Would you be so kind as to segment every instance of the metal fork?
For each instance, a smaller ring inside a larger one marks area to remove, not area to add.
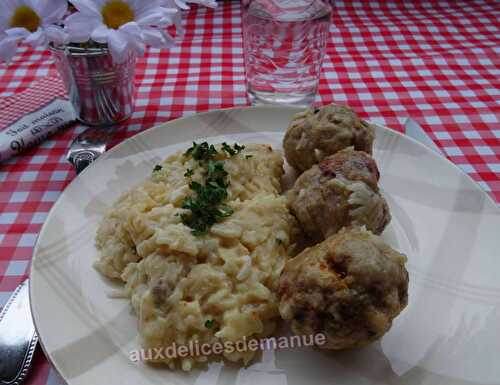
[[[75,168],[77,175],[98,158],[102,154],[106,151],[108,143],[109,143],[113,136],[118,130],[120,126],[116,126],[97,127],[89,127],[82,133],[75,138],[70,146],[67,155],[67,159]]]

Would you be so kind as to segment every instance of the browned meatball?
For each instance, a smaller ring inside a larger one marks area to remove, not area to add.
[[[320,241],[335,233],[345,226],[354,225],[365,226],[374,233],[380,234],[389,222],[391,217],[388,206],[385,200],[380,194],[377,184],[379,177],[379,172],[376,164],[372,157],[366,153],[348,148],[328,157],[321,162],[302,174],[297,180],[288,194],[289,207],[298,220],[306,234],[314,241]]]
[[[297,335],[308,335],[323,333],[327,336],[327,343],[321,347],[328,349],[342,349],[364,345],[379,338],[387,332],[392,324],[392,320],[406,307],[408,298],[408,273],[405,267],[406,257],[394,250],[382,241],[380,237],[360,228],[345,228],[321,243],[306,249],[296,257],[287,262],[280,277],[279,288],[280,303],[279,308],[281,316],[286,320],[290,320],[292,329]]]
[[[374,138],[374,128],[358,117],[349,107],[331,104],[318,108],[311,108],[294,116],[285,136],[283,144],[286,158],[289,164],[300,172],[305,171],[324,158],[350,146],[354,147],[354,149],[372,153],[372,146]]]

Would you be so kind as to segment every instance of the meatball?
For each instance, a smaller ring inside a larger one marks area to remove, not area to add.
[[[350,146],[357,150],[364,151],[371,154],[374,137],[373,127],[358,117],[349,107],[331,104],[320,108],[311,108],[294,116],[285,136],[283,144],[286,158],[289,164],[300,172],[305,171],[324,158]]]
[[[381,337],[390,329],[393,319],[406,307],[408,298],[408,273],[405,267],[406,256],[394,250],[382,241],[380,237],[364,229],[353,227],[344,229],[322,242],[306,250],[287,262],[280,277],[278,293],[280,298],[279,310],[282,317],[290,321],[293,332],[299,335],[325,334],[327,341],[322,347],[328,349],[342,349],[365,345]]]
[[[296,181],[293,187],[288,193],[288,200],[289,208],[298,220],[305,233],[314,241],[320,241],[335,233],[345,226],[354,225],[365,226],[374,233],[380,234],[390,221],[391,217],[387,203],[380,193],[378,187],[379,171],[373,158],[366,153],[348,148],[326,158],[321,162],[302,174]]]

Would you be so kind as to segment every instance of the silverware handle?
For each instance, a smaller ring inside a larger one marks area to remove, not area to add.
[[[75,155],[73,162],[77,175],[81,173],[85,168],[95,161],[95,160],[98,156],[94,153],[90,151],[82,151]]]
[[[29,370],[38,339],[31,316],[29,303],[28,284],[28,279],[16,289],[0,314],[0,385],[18,385],[23,382]]]

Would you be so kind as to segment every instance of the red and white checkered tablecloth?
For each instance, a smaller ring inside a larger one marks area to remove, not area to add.
[[[407,116],[418,121],[450,158],[500,202],[500,23],[500,1],[417,1],[401,2],[335,2],[330,39],[319,88],[318,103],[332,102],[348,104],[364,117],[402,131]],[[244,70],[239,2],[222,2],[216,11],[195,7],[185,15],[186,34],[182,42],[168,51],[149,50],[137,65],[137,100],[135,112],[120,140],[159,123],[184,115],[212,109],[247,105]],[[53,203],[75,175],[64,156],[75,133],[74,127],[26,153],[0,165],[0,308],[19,283],[26,278],[36,237]],[[0,97],[7,97],[28,88],[33,81],[57,74],[49,52],[24,47],[10,66],[0,65]],[[55,384],[60,381],[39,350],[36,356],[34,369],[28,379],[28,384]]]

